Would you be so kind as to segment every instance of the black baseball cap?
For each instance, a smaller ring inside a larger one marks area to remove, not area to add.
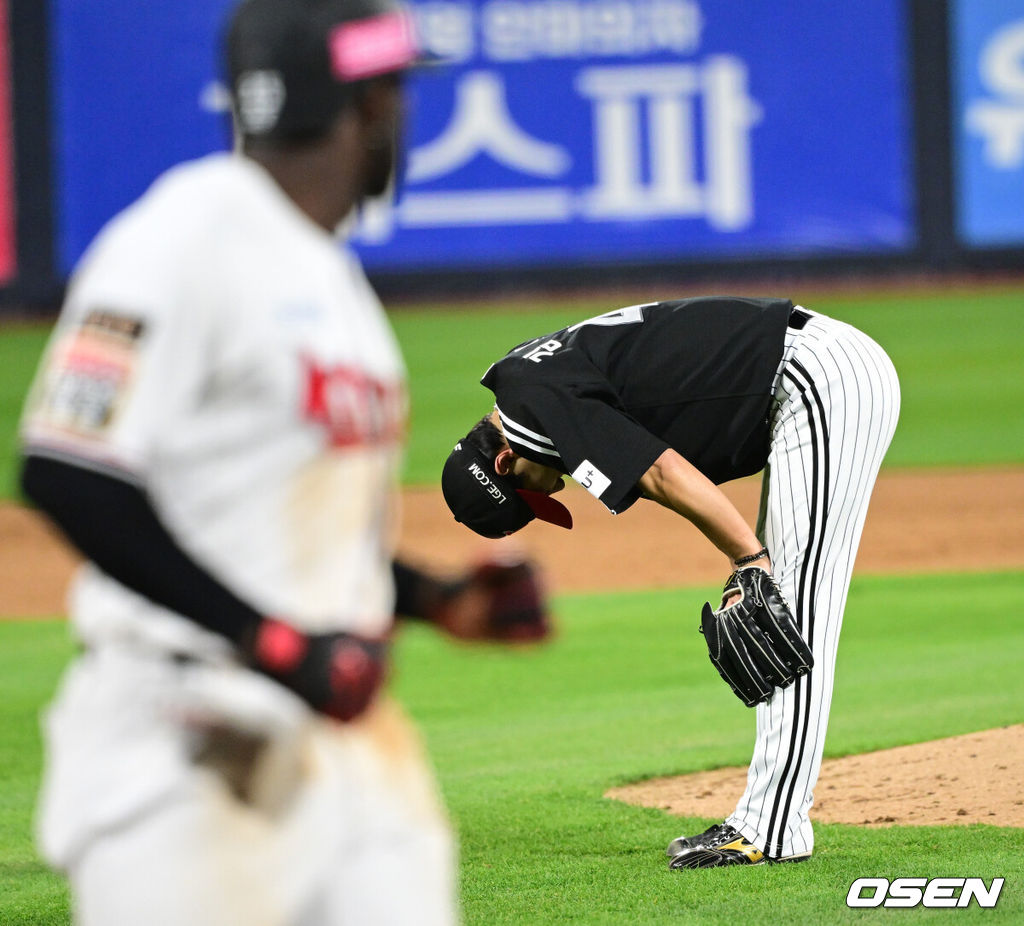
[[[227,68],[235,120],[240,133],[248,137],[291,138],[313,135],[327,129],[349,98],[354,83],[409,68],[428,59],[418,45],[410,13],[395,0],[241,0],[229,18],[226,40]]]
[[[444,465],[441,482],[443,495],[456,520],[484,537],[499,538],[515,533],[536,518],[568,529],[572,528],[572,516],[567,508],[549,495],[520,488],[515,477],[496,473],[491,459],[467,439],[457,443]]]

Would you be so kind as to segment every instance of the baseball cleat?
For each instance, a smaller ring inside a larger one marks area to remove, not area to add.
[[[738,865],[758,865],[768,861],[763,853],[728,823],[714,825],[699,835],[676,838],[665,852],[670,857],[669,870],[711,868]]]
[[[778,859],[770,859],[728,823],[715,824],[702,833],[691,837],[680,837],[672,841],[666,849],[666,854],[670,859],[669,870],[713,868],[740,865],[757,865],[767,863],[798,862],[809,860],[810,853]]]

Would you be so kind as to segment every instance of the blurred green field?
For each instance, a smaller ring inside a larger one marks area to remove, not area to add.
[[[854,324],[878,340],[891,355],[901,378],[903,401],[900,425],[885,464],[891,466],[1021,464],[1024,455],[1024,287],[1001,289],[904,291],[878,294],[792,293],[796,302]],[[404,351],[412,385],[411,431],[405,473],[406,483],[428,485],[438,482],[440,467],[454,442],[490,407],[491,395],[478,381],[490,364],[517,343],[595,314],[619,307],[628,297],[611,299],[476,305],[456,309],[426,306],[393,311],[391,318]],[[42,327],[0,331],[0,498],[13,492],[14,422],[46,334]]]
[[[753,719],[712,673],[692,616],[711,588],[561,597],[556,603],[562,633],[553,645],[527,652],[452,645],[424,627],[405,631],[397,655],[397,691],[424,729],[462,846],[462,891],[467,924],[770,924],[889,923],[898,912],[845,909],[846,891],[856,877],[966,876],[1008,879],[996,910],[916,911],[930,922],[947,916],[1003,923],[1024,922],[1024,831],[982,826],[875,829],[818,824],[815,858],[806,865],[723,871],[669,873],[662,848],[677,834],[713,823],[631,807],[601,797],[607,787],[642,777],[747,763]],[[827,755],[836,756],[1024,721],[1024,674],[1019,672],[1019,655],[1024,649],[1024,581],[1019,573],[855,580],[847,613]],[[29,843],[30,803],[38,772],[37,713],[70,649],[62,623],[0,622],[0,922],[8,925],[65,923],[65,887],[35,860]],[[970,659],[964,659],[964,613],[986,614],[970,626]]]
[[[717,821],[679,819],[605,800],[607,787],[641,778],[748,762],[753,716],[738,705],[709,667],[693,616],[711,590],[701,588],[561,597],[555,602],[562,632],[552,647],[520,652],[452,646],[422,627],[408,630],[398,647],[396,688],[425,731],[462,845],[462,895],[469,926],[500,924],[836,923],[890,921],[899,912],[845,909],[846,890],[856,877],[943,876],[1006,877],[997,910],[915,911],[930,922],[986,916],[991,922],[1024,923],[1024,830],[972,827],[867,829],[818,825],[816,857],[809,865],[671,874],[661,850],[670,838]],[[842,755],[1024,721],[1024,675],[1018,669],[1024,646],[1024,572],[855,579],[845,621],[827,755]],[[793,294],[797,301],[861,327],[886,347],[901,374],[904,410],[887,466],[1022,465],[1024,456],[1024,288],[853,294]],[[489,394],[477,382],[489,363],[520,341],[631,301],[619,297],[566,304],[403,309],[392,315],[410,370],[413,404],[406,482],[433,485],[450,446],[489,407]],[[65,624],[56,621],[0,623],[0,925],[68,923],[66,888],[37,858],[31,844],[31,816],[40,763],[38,715],[72,649]],[[38,327],[0,331],[0,497],[13,492],[16,417],[46,333]]]

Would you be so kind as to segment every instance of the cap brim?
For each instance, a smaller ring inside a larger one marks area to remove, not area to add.
[[[570,530],[574,524],[571,513],[567,507],[547,494],[523,489],[516,489],[517,493],[530,508],[538,519]]]

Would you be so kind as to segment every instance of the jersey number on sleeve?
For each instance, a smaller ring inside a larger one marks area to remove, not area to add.
[[[533,348],[523,355],[523,359],[538,363],[547,357],[549,357],[562,346],[562,342],[552,339],[544,342]]]

